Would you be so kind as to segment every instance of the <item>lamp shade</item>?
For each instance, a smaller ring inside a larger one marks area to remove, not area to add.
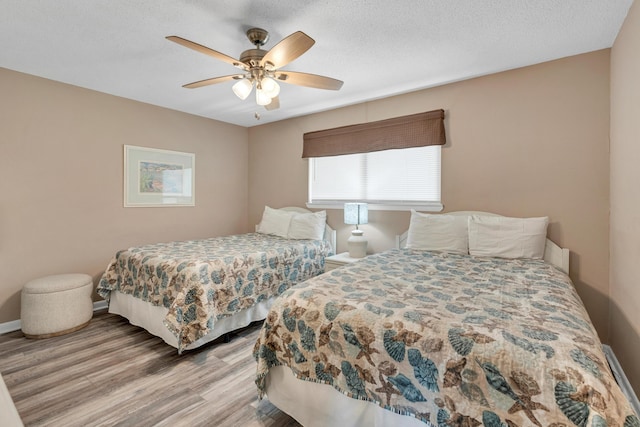
[[[259,105],[263,106],[267,105],[271,103],[271,98],[265,94],[263,90],[257,87],[256,92],[256,103]]]
[[[368,208],[366,203],[345,203],[344,208],[344,223],[352,225],[367,224],[368,222]]]
[[[247,78],[243,78],[234,84],[232,87],[233,92],[242,100],[246,99],[252,90],[253,86],[253,82]]]
[[[280,88],[277,82],[273,79],[269,77],[266,77],[261,80],[261,88],[264,93],[271,98],[273,98],[279,94]]]

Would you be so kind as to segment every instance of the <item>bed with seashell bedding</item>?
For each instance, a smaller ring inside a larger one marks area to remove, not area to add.
[[[295,207],[276,209],[266,208],[255,233],[249,233],[198,240],[152,244],[119,251],[110,262],[98,285],[98,293],[109,302],[109,312],[123,316],[131,323],[144,328],[181,352],[196,348],[230,332],[246,326],[255,321],[264,319],[274,299],[292,285],[324,272],[324,259],[335,251],[335,232],[326,223],[326,211],[314,212]]]
[[[592,323],[568,275],[568,252],[546,238],[547,218],[509,218],[480,213],[430,215],[413,212],[405,246],[376,254],[306,281],[284,292],[271,308],[254,348],[257,365],[256,383],[260,394],[307,427],[332,425],[393,426],[611,426],[638,427],[640,423],[612,375]]]

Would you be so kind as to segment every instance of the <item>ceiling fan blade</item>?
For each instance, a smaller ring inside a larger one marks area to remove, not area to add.
[[[214,50],[207,47],[191,41],[185,39],[178,36],[168,36],[165,38],[183,46],[212,57],[221,60],[241,69],[246,70],[249,68],[246,65],[238,60],[220,52]]]
[[[276,80],[291,84],[315,88],[331,90],[338,90],[343,86],[343,81],[323,76],[313,74],[289,71],[283,71],[275,73]]]
[[[272,98],[270,103],[266,105],[265,104],[265,109],[269,111],[277,109],[280,107],[279,97],[277,96],[273,98]]]
[[[311,48],[315,42],[311,37],[300,31],[298,31],[283,39],[270,50],[265,55],[262,59],[261,64],[265,67],[269,62],[274,70],[275,69],[281,68],[294,60]]]
[[[241,73],[240,75],[236,74],[237,75],[230,75],[212,78],[199,81],[183,85],[183,87],[191,89],[221,83],[232,80],[236,80],[245,77]]]

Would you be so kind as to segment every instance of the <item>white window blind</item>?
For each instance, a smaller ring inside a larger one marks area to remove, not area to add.
[[[309,173],[309,206],[323,206],[340,205],[348,201],[361,201],[387,209],[398,209],[421,208],[425,210],[442,210],[440,197],[441,181],[441,145],[431,145],[422,147],[399,149],[326,157],[310,158]]]

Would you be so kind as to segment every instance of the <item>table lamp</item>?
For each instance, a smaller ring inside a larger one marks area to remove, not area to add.
[[[363,231],[358,229],[359,224],[368,224],[368,208],[366,203],[345,203],[344,208],[344,224],[356,225],[356,229],[352,231],[352,234],[347,241],[348,245],[349,256],[353,258],[362,258],[366,256],[367,250],[367,240],[363,236]]]

